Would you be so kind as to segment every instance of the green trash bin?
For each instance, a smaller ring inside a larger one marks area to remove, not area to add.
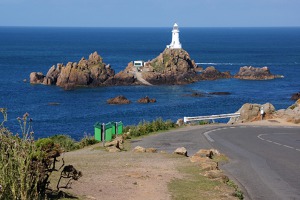
[[[120,122],[116,122],[117,127],[116,130],[117,128],[117,133],[118,135],[123,133],[123,124],[120,120]]]
[[[112,135],[116,135],[116,123],[114,122],[110,122],[112,126],[111,132],[112,130]]]
[[[95,140],[100,141],[102,141],[102,133],[101,135],[102,130],[102,126],[98,121],[94,126],[94,134]]]
[[[105,141],[111,141],[112,139],[113,133],[112,128],[113,130],[113,126],[111,122],[110,122],[106,124],[105,125]]]

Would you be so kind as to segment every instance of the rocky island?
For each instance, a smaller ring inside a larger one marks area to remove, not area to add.
[[[182,49],[170,49],[166,48],[162,53],[151,61],[145,62],[144,66],[138,68],[134,66],[133,62],[130,62],[124,70],[116,74],[109,64],[105,64],[101,56],[97,52],[91,53],[88,59],[83,58],[78,62],[69,62],[65,65],[60,63],[51,67],[45,76],[42,72],[32,72],[30,75],[30,83],[33,84],[56,85],[65,89],[71,89],[75,87],[89,87],[108,86],[131,85],[160,85],[164,84],[173,85],[187,84],[202,80],[213,80],[221,78],[230,78],[231,76],[229,72],[220,72],[213,67],[209,67],[200,73],[197,72],[197,66],[186,51]]]
[[[245,67],[241,67],[238,73],[234,75],[234,78],[248,80],[268,80],[277,78],[281,78],[284,76],[276,75],[272,74],[269,69],[269,68],[265,66],[266,67],[259,68],[251,66],[243,66]]]

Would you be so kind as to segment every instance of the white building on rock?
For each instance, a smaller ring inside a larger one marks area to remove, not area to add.
[[[179,40],[179,31],[180,33],[178,26],[176,22],[173,27],[172,34],[172,41],[170,45],[167,45],[167,48],[174,49],[181,49],[182,47],[182,46]]]

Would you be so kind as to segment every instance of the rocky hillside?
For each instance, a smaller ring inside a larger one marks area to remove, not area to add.
[[[114,70],[108,65],[104,63],[100,55],[99,56],[97,52],[93,52],[89,57],[87,61],[84,57],[78,62],[68,62],[67,65],[60,64],[54,65],[50,68],[46,76],[39,72],[32,72],[30,75],[30,83],[34,84],[37,83],[41,83],[47,85],[56,85],[62,87],[66,89],[78,86],[97,86],[106,85],[106,82],[112,82],[111,80],[115,74]]]

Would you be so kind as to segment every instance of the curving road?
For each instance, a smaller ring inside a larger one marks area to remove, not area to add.
[[[133,146],[154,147],[165,151],[172,152],[178,147],[185,146],[191,156],[201,148],[216,148],[228,155],[231,161],[222,167],[229,175],[237,180],[243,187],[249,199],[283,200],[296,199],[300,199],[300,127],[264,127],[242,126],[195,126],[176,130],[171,132],[150,136],[138,141],[133,141]]]

